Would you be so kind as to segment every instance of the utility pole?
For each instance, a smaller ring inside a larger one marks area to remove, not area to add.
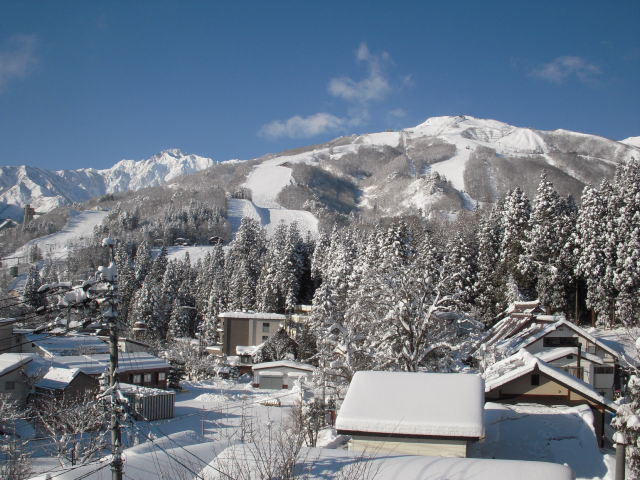
[[[118,395],[118,329],[117,322],[118,318],[116,293],[117,271],[114,254],[115,240],[110,238],[105,238],[102,242],[102,246],[110,248],[110,263],[108,267],[98,267],[99,280],[107,285],[101,303],[102,316],[107,320],[109,326],[110,359],[109,370],[109,385],[111,414],[110,421],[112,459],[111,464],[112,480],[122,480],[123,476],[122,445],[121,434],[119,400]]]

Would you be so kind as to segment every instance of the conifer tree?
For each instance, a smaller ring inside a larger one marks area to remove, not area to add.
[[[42,284],[42,281],[40,275],[36,266],[32,266],[29,270],[25,283],[23,291],[23,298],[26,304],[34,308],[44,306],[44,296],[38,292],[38,290]]]

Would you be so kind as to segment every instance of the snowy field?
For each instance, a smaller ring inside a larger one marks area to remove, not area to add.
[[[37,245],[44,257],[59,260],[66,258],[69,252],[78,246],[83,245],[93,237],[93,231],[96,226],[100,225],[109,212],[105,211],[75,211],[71,210],[68,222],[62,230],[53,234],[31,240],[14,252],[10,257],[20,257],[20,259],[9,259],[3,262],[7,266],[12,266],[19,262],[24,263],[28,254],[29,250],[33,245]]]
[[[184,382],[185,391],[177,394],[175,418],[150,422],[137,422],[124,433],[129,447],[125,452],[125,478],[192,478],[178,475],[179,461],[188,465],[192,471],[206,471],[206,465],[228,446],[242,443],[243,435],[250,431],[263,431],[286,420],[295,402],[301,395],[300,391],[253,389],[249,384],[223,380],[212,380],[200,382]],[[486,439],[472,448],[470,456],[477,458],[541,461],[570,465],[579,480],[594,479],[613,480],[613,457],[600,451],[597,446],[595,435],[589,424],[591,413],[587,407],[552,407],[536,405],[505,405],[488,403],[485,408]],[[343,448],[344,439],[327,430],[321,433],[319,447]],[[36,474],[59,468],[53,458],[35,458]],[[55,478],[70,480],[99,467],[103,464],[96,462]],[[108,468],[104,468],[86,477],[95,480],[109,479],[111,474]],[[267,406],[260,404],[277,398],[282,406]],[[345,455],[336,450],[336,456]],[[164,472],[164,477],[157,472]]]

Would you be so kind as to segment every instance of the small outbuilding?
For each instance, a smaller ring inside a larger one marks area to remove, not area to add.
[[[97,393],[99,387],[99,383],[97,379],[82,372],[77,368],[72,369],[57,367],[50,367],[44,376],[39,382],[35,384],[35,391],[37,395],[62,400],[69,402],[82,401],[88,395]]]
[[[122,393],[128,400],[134,417],[139,420],[149,421],[153,420],[173,418],[175,406],[175,392],[159,389],[124,383],[120,383],[120,389]]]
[[[336,428],[338,433],[351,436],[349,449],[401,454],[449,457],[466,457],[469,445],[484,437],[484,381],[479,375],[434,373],[361,371],[354,375],[336,419]]]
[[[256,388],[271,389],[291,389],[297,380],[303,380],[311,376],[315,368],[310,365],[290,360],[282,360],[280,361],[266,362],[253,365],[252,369],[254,376],[253,386]]]

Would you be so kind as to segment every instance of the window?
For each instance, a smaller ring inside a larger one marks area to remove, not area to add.
[[[263,322],[262,325],[262,332],[264,333],[268,333],[270,330],[270,323],[266,322]]]
[[[144,382],[147,383],[151,383],[152,379],[152,374],[150,373],[145,373],[144,376]]]
[[[134,384],[138,384],[141,383],[141,378],[142,378],[140,374],[136,374],[134,375],[133,376],[133,382]]]
[[[5,384],[5,390],[15,390],[15,381],[6,381]]]
[[[538,374],[532,374],[531,377],[531,384],[532,386],[536,386],[540,385],[540,375]]]
[[[166,378],[166,373],[164,372],[159,372],[158,375],[158,381],[164,381]]]
[[[567,354],[566,359],[573,359],[574,357],[574,355],[568,355]]]
[[[268,336],[264,336],[263,334],[262,338],[262,342],[266,342],[269,338]]]
[[[543,337],[543,347],[561,347],[578,346],[578,337]]]
[[[606,366],[600,366],[594,368],[594,373],[597,374],[613,374],[614,372],[614,367]]]

